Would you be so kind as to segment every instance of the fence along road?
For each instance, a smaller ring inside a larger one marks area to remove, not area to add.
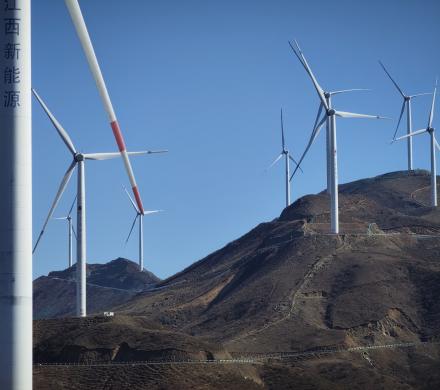
[[[91,363],[34,363],[34,366],[41,367],[41,366],[60,367],[70,366],[81,367],[125,366],[153,365],[200,364],[261,364],[264,362],[272,360],[284,360],[293,359],[298,360],[310,358],[317,358],[328,355],[342,353],[363,353],[374,350],[388,349],[411,348],[436,345],[440,345],[440,340],[433,342],[418,342],[398,343],[378,345],[362,346],[347,348],[327,348],[317,349],[299,352],[285,352],[273,353],[251,354],[244,356],[234,358],[226,359],[192,360],[167,360],[135,361],[113,362]]]

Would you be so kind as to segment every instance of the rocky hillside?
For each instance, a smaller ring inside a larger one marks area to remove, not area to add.
[[[340,186],[341,235],[329,235],[329,199],[327,194],[310,195],[300,199],[283,211],[279,218],[260,225],[244,236],[174,276],[160,283],[156,289],[144,292],[114,310],[122,313],[143,315],[173,329],[183,330],[190,334],[211,338],[226,345],[229,350],[268,351],[279,351],[303,349],[320,346],[351,345],[425,339],[440,335],[440,211],[424,205],[429,191],[429,175],[425,172],[417,172],[410,177],[405,173],[393,173]]]
[[[427,172],[418,171],[410,175],[403,171],[340,185],[340,209],[341,235],[329,235],[329,196],[325,193],[305,196],[287,208],[273,221],[261,224],[247,234],[175,275],[113,307],[117,317],[133,319],[138,325],[106,324],[119,330],[118,337],[111,341],[95,332],[93,349],[108,348],[115,350],[125,342],[128,346],[148,353],[158,349],[150,344],[148,332],[157,333],[159,340],[163,331],[174,333],[188,342],[183,348],[185,355],[201,348],[198,343],[208,343],[210,354],[220,353],[235,356],[334,348],[346,349],[351,347],[440,340],[440,210],[428,206],[430,177]],[[295,384],[294,388],[391,388],[437,388],[440,384],[440,363],[438,346],[428,351],[405,350],[376,352],[370,356],[343,354],[334,357],[284,365],[268,363],[249,375],[234,371],[237,377],[252,377],[253,385],[279,389]],[[37,323],[42,332],[35,345],[38,356],[58,360],[62,349],[74,345],[77,351],[88,351],[88,331],[73,325],[68,332],[55,321]],[[69,335],[69,342],[57,347],[51,340],[60,340],[60,333]],[[69,358],[77,361],[89,355],[77,352]]]
[[[136,294],[157,284],[161,280],[149,271],[140,272],[137,264],[126,259],[119,258],[106,264],[87,264],[87,304],[89,313],[98,313],[125,302],[133,298]],[[63,271],[50,272],[48,276],[42,276],[34,281],[34,319],[61,317],[74,316],[76,309],[76,268],[74,264],[73,266]]]

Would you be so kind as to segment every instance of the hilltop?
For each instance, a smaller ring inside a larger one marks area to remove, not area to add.
[[[161,280],[150,272],[145,270],[140,272],[137,264],[127,259],[119,258],[104,264],[87,264],[87,303],[89,313],[96,313],[104,311],[129,300],[138,293],[157,284]],[[76,264],[66,270],[50,272],[47,276],[43,276],[36,279],[33,284],[34,292],[34,319],[61,317],[74,316],[76,311]]]
[[[261,224],[242,237],[171,277],[113,307],[117,317],[106,324],[106,333],[119,335],[110,339],[100,336],[99,325],[93,324],[85,330],[82,326],[71,326],[67,329],[56,320],[36,322],[35,326],[42,331],[36,343],[37,358],[58,359],[63,348],[75,347],[68,361],[81,361],[92,356],[111,361],[115,351],[127,345],[145,356],[159,348],[148,341],[154,333],[160,341],[164,331],[176,336],[176,349],[188,357],[201,348],[212,355],[235,356],[336,348],[346,349],[351,347],[440,340],[440,210],[428,206],[430,178],[426,171],[416,171],[410,175],[405,172],[397,172],[340,185],[340,209],[341,235],[329,235],[329,197],[325,192],[300,198],[272,221]],[[253,387],[294,388],[365,388],[434,388],[440,385],[440,349],[433,344],[428,349],[392,350],[359,355],[342,354],[337,357],[310,359],[303,363],[268,363],[245,373],[239,367],[232,370],[237,384],[243,377],[252,378]],[[197,384],[205,383],[202,372],[195,370],[190,380]],[[164,384],[179,377],[177,373],[171,374],[164,368],[170,377],[164,377]],[[52,346],[52,340],[60,340],[62,334],[68,341]],[[106,355],[95,352],[103,348],[114,351]],[[221,384],[214,381],[209,388],[220,388]],[[49,352],[42,355],[41,342]],[[88,342],[90,333],[94,334],[93,343]]]

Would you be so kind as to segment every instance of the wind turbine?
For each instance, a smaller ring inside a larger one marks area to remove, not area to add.
[[[67,215],[68,216],[55,218],[53,219],[60,220],[66,220],[68,223],[68,261],[69,269],[73,264],[73,249],[72,240],[74,234],[76,238],[76,234],[73,227],[71,214],[76,201],[76,195],[75,198],[71,206]]]
[[[79,39],[86,57],[104,106],[109,119],[111,128],[123,160],[124,164],[132,189],[137,206],[141,213],[144,213],[144,209],[134,174],[127,151],[124,139],[107,89],[98,61],[79,5],[78,0],[64,0],[68,9]]]
[[[393,136],[393,140],[395,139],[403,115],[405,110],[407,114],[407,135],[412,133],[412,109],[411,102],[413,98],[420,96],[426,95],[430,95],[432,93],[422,93],[411,95],[406,95],[402,90],[397,83],[392,77],[384,65],[380,60],[379,63],[400,94],[403,98],[403,102],[400,114],[396,128]],[[413,164],[412,141],[412,137],[407,137],[407,148],[408,170],[409,172],[413,170]]]
[[[0,106],[0,132],[1,136],[0,151],[0,342],[1,349],[0,358],[0,389],[17,390],[32,390],[32,221],[32,106],[31,83],[32,79],[31,66],[31,1],[3,1],[0,10],[0,20],[4,21],[5,30],[0,34],[0,46],[4,51],[0,57],[0,66],[4,74],[2,89],[3,100]]]
[[[44,110],[64,143],[74,159],[69,166],[62,180],[41,231],[35,244],[33,251],[34,253],[45,231],[45,229],[76,167],[78,167],[77,198],[77,262],[76,266],[77,284],[77,316],[86,317],[86,218],[85,195],[85,160],[106,160],[120,157],[120,153],[91,153],[85,154],[77,151],[69,135],[53,115],[35,90],[31,90]],[[130,155],[137,155],[157,153],[161,153],[165,151],[140,151],[138,152],[129,152]]]
[[[127,244],[130,238],[132,232],[134,228],[136,221],[139,220],[139,263],[140,271],[143,271],[144,267],[143,250],[144,246],[143,239],[143,217],[146,215],[156,213],[163,211],[163,210],[144,211],[144,213],[141,213],[136,204],[125,187],[123,187],[136,213],[136,215],[130,230],[127,238],[124,244]]]
[[[291,156],[288,150],[285,146],[285,140],[283,120],[283,110],[281,109],[281,141],[282,148],[281,152],[277,157],[271,164],[268,169],[269,169],[273,166],[284,156],[285,160],[285,180],[286,202],[286,207],[290,206],[290,180],[291,182],[290,173],[290,161],[294,162],[298,167],[298,163]],[[301,172],[303,170],[300,168]]]
[[[330,152],[327,156],[327,167],[330,178],[331,214],[331,232],[335,234],[339,233],[338,195],[338,169],[337,160],[336,117],[349,118],[389,119],[375,115],[367,115],[335,110],[332,105],[331,96],[337,93],[349,92],[357,89],[344,90],[332,92],[326,92],[318,83],[310,67],[297,42],[295,40],[296,50],[290,42],[289,43],[291,48],[311,79],[312,82],[321,102],[320,103],[318,111],[309,142],[300,160],[291,177],[293,177],[301,164],[305,156],[318,135],[325,121],[326,122],[330,133],[328,145]]]
[[[394,139],[399,140],[412,137],[424,133],[428,133],[430,136],[430,142],[431,164],[431,206],[434,207],[438,206],[437,197],[436,169],[436,162],[435,147],[440,151],[440,146],[435,137],[435,130],[432,126],[434,115],[435,102],[437,86],[437,81],[436,79],[432,100],[431,107],[429,115],[427,127],[425,129],[421,129],[401,137]]]

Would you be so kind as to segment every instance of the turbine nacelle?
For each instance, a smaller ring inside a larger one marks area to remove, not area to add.
[[[74,161],[79,162],[84,161],[85,159],[85,158],[84,154],[80,153],[76,153],[74,156]]]

